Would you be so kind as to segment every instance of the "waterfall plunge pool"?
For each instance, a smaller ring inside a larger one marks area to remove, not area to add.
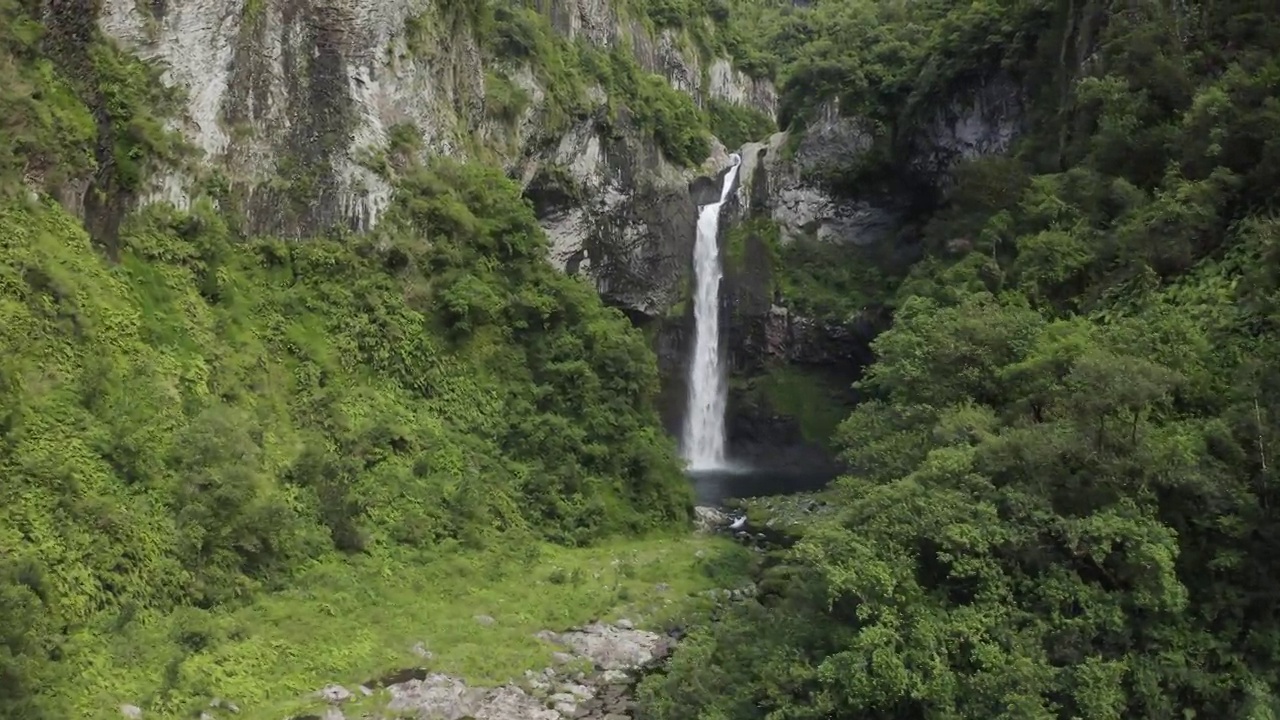
[[[744,466],[731,466],[719,469],[687,470],[686,475],[694,487],[696,505],[720,507],[730,500],[818,491],[825,487],[840,474],[833,469],[758,467]]]

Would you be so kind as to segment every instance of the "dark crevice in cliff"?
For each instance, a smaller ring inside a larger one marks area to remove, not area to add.
[[[64,76],[79,79],[77,92],[92,112],[97,129],[97,141],[94,149],[95,169],[81,196],[67,199],[83,216],[85,226],[91,238],[115,260],[119,257],[119,228],[125,214],[133,204],[135,196],[133,189],[124,187],[117,175],[116,154],[118,140],[115,126],[101,89],[88,80],[96,76],[90,48],[98,38],[97,21],[101,7],[100,0],[48,0],[43,5],[45,25],[48,31],[44,39],[44,49]]]
[[[273,124],[285,123],[287,129],[283,138],[284,153],[277,160],[273,179],[241,182],[237,188],[250,233],[299,237],[316,234],[329,227],[358,224],[358,218],[349,217],[333,163],[345,156],[354,129],[354,103],[349,90],[345,59],[348,53],[348,29],[353,22],[348,9],[337,3],[312,4],[303,0],[287,0],[280,4],[261,2],[247,4],[242,17],[242,28],[236,48],[229,94],[222,113],[235,134],[271,134]],[[285,93],[284,118],[270,117],[271,86],[282,81]],[[267,13],[280,13],[280,37],[268,38]],[[281,51],[280,68],[275,68],[262,48],[278,42]],[[251,141],[232,162],[247,166],[255,162]]]

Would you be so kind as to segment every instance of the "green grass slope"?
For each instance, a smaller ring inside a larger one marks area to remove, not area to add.
[[[215,694],[241,704],[247,717],[281,714],[302,694],[329,681],[357,681],[408,662],[413,641],[429,642],[440,669],[491,682],[547,660],[532,631],[579,622],[619,607],[661,608],[717,581],[715,567],[693,557],[708,541],[672,536],[686,526],[692,497],[654,409],[656,365],[644,338],[582,282],[550,269],[543,236],[518,188],[497,170],[450,162],[396,164],[394,201],[374,234],[291,241],[243,237],[226,182],[167,127],[182,98],[160,83],[160,71],[117,47],[97,29],[94,3],[0,2],[0,718],[116,717],[119,702],[139,704],[151,718],[191,716]],[[508,59],[527,58],[552,88],[551,124],[579,115],[585,79],[600,83],[675,162],[694,163],[706,153],[706,113],[619,53],[590,53],[551,36],[547,19],[530,7],[458,6]],[[127,214],[161,167],[192,175],[203,189],[188,210],[155,205]],[[741,133],[763,132],[758,119],[719,108],[717,123]],[[498,618],[492,630],[470,626],[473,611]],[[702,11],[691,6],[663,14],[667,25]],[[51,199],[55,194],[83,212],[83,224]],[[641,568],[618,581],[618,563]]]
[[[286,588],[297,573],[345,553],[379,556],[406,551],[439,555],[539,539],[571,546],[686,520],[691,499],[651,405],[657,370],[641,336],[580,282],[557,274],[543,261],[543,239],[514,186],[494,171],[442,164],[413,174],[379,237],[289,244],[266,240],[237,242],[207,203],[188,213],[155,206],[124,225],[119,262],[105,260],[75,220],[50,204],[10,201],[0,211],[0,551],[0,665],[23,718],[61,697],[80,631],[110,617],[119,633],[148,611],[181,608],[199,612],[243,604],[262,592]]]

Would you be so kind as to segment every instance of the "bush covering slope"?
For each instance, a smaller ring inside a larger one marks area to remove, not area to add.
[[[1205,3],[996,0],[968,3],[864,3],[851,0],[776,13],[775,47],[792,100],[842,94],[842,106],[882,121],[890,169],[903,167],[900,140],[958,89],[1006,71],[1028,86],[1030,131],[1010,157],[975,161],[957,174],[957,186],[924,228],[929,253],[883,301],[896,306],[893,326],[874,343],[878,358],[861,385],[868,397],[839,430],[852,471],[833,493],[834,517],[809,526],[796,550],[764,579],[765,603],[744,608],[682,647],[668,674],[645,682],[648,717],[711,720],[866,718],[1270,718],[1280,711],[1280,663],[1275,598],[1280,597],[1276,457],[1280,442],[1280,353],[1277,200],[1280,136],[1280,26],[1271,4],[1245,0]]]
[[[581,282],[559,275],[544,260],[541,234],[512,184],[492,171],[442,164],[409,178],[397,220],[378,238],[286,244],[268,240],[231,243],[220,219],[206,206],[185,214],[155,206],[125,226],[120,263],[107,262],[73,220],[55,207],[11,204],[0,212],[3,361],[3,516],[7,622],[18,622],[15,664],[23,671],[55,647],[60,634],[103,613],[188,604],[210,608],[286,584],[291,573],[326,553],[485,545],[500,532],[575,544],[684,520],[691,498],[651,405],[657,373],[643,338]]]
[[[13,3],[3,2],[0,41],[0,279],[0,664],[0,716],[30,718],[75,716],[64,704],[86,631],[120,631],[135,619],[170,610],[212,613],[286,586],[297,572],[346,553],[447,552],[502,543],[544,540],[569,545],[686,522],[692,498],[652,405],[658,379],[653,354],[620,312],[604,307],[589,285],[555,272],[546,261],[546,242],[516,185],[494,169],[442,161],[403,169],[392,208],[377,234],[289,243],[237,236],[235,222],[204,197],[185,212],[161,204],[127,216],[96,242],[62,207],[28,193],[28,183],[60,188],[69,178],[89,177],[90,218],[111,217],[158,163],[181,161],[184,150],[158,120],[168,109],[152,70],[100,38],[92,24],[51,32]]]

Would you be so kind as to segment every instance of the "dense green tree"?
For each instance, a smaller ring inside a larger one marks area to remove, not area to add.
[[[1263,2],[996,2],[962,4],[825,2],[764,17],[766,47],[775,47],[790,109],[799,118],[826,98],[877,123],[898,168],[907,166],[899,141],[956,92],[1002,71],[1025,83],[1030,129],[1007,157],[973,160],[957,170],[954,186],[924,224],[927,254],[882,302],[895,307],[893,325],[873,343],[877,358],[860,385],[867,397],[838,432],[850,469],[829,497],[837,512],[807,528],[795,549],[781,554],[790,583],[762,579],[762,601],[731,612],[642,688],[646,716],[654,718],[1268,718],[1280,711],[1280,665],[1276,658],[1277,530],[1274,496],[1280,335],[1276,331],[1274,138],[1280,98],[1280,22]],[[789,637],[773,633],[792,618],[806,626]]]

